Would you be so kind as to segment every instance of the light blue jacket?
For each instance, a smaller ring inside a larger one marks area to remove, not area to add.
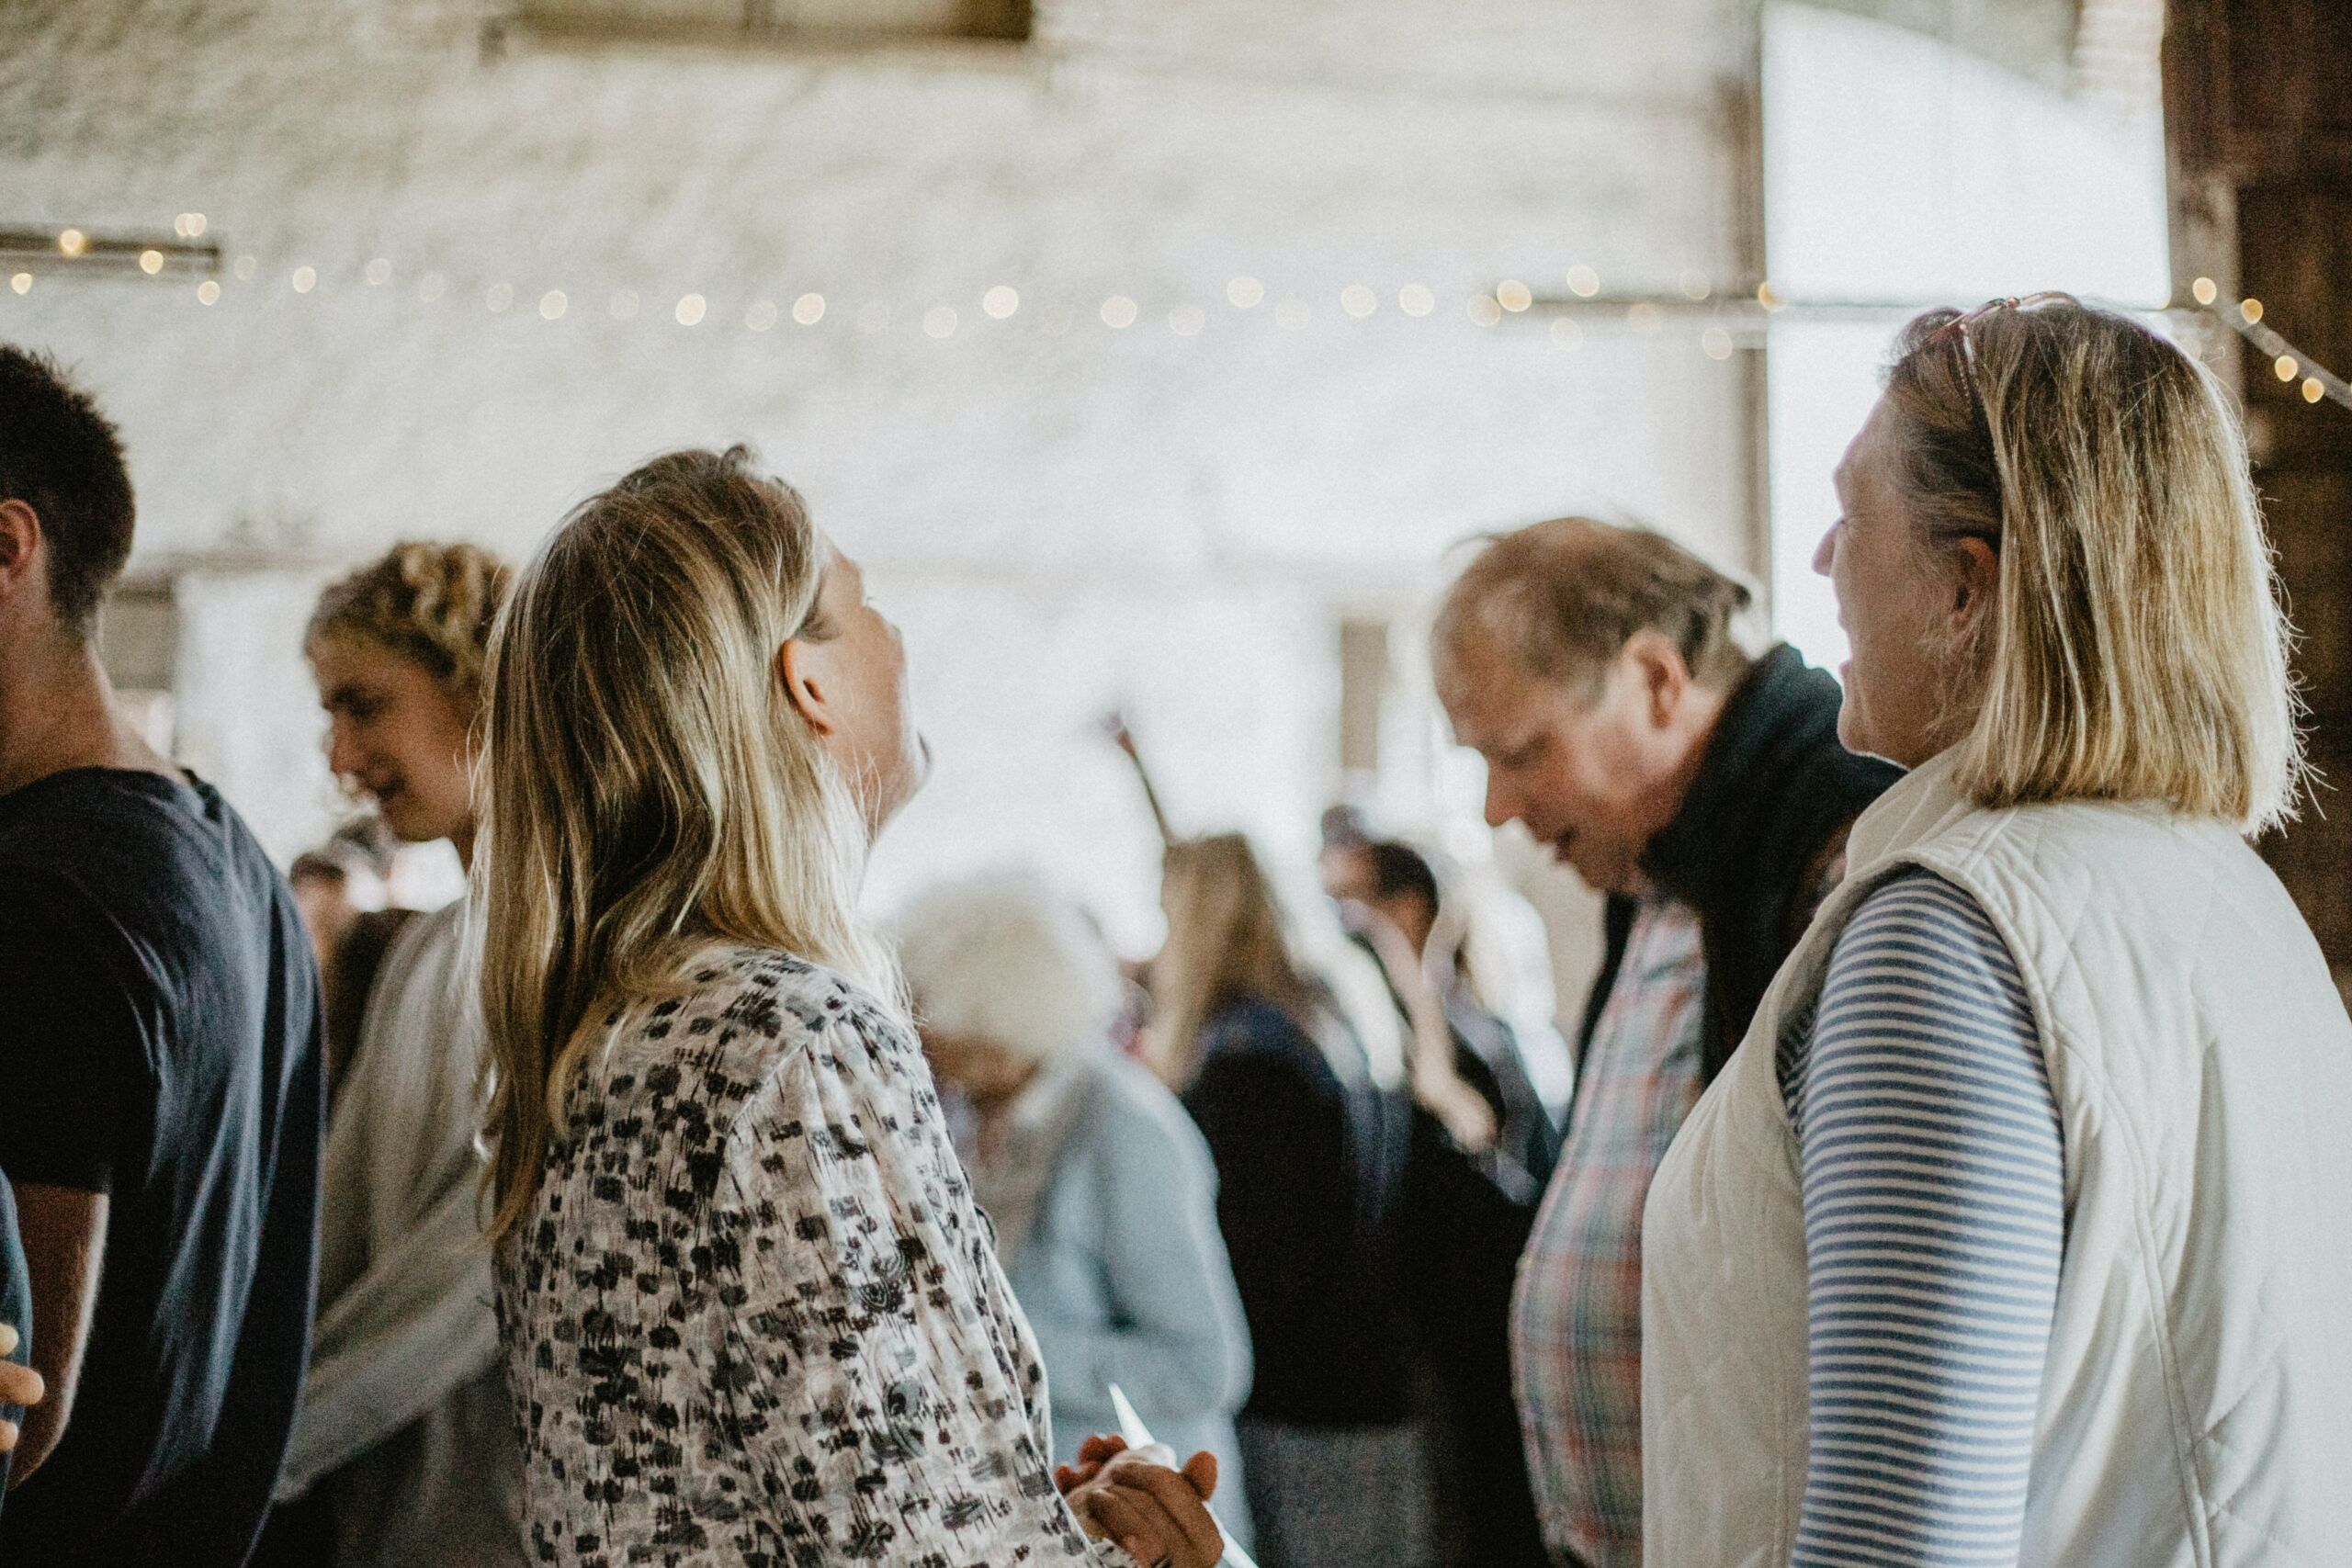
[[[1183,1457],[1204,1448],[1220,1462],[1217,1509],[1230,1530],[1243,1534],[1241,1472],[1232,1418],[1247,1396],[1252,1373],[1249,1335],[1215,1213],[1216,1176],[1207,1146],[1179,1102],[1147,1069],[1103,1046],[1075,1067],[1070,1122],[1023,1245],[1010,1261],[1007,1277],[1036,1337],[1046,1371],[1057,1460],[1069,1460],[1088,1433],[1118,1430],[1105,1385],[1117,1382],[1156,1437]]]

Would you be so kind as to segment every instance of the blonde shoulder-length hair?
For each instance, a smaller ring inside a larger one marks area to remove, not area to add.
[[[1885,387],[1899,445],[1899,478],[1929,548],[1978,537],[1997,552],[1997,590],[1965,648],[1952,649],[1953,712],[1974,714],[1957,743],[1958,784],[1986,807],[2075,799],[2155,802],[2256,833],[2291,817],[2302,771],[2297,701],[2288,665],[2288,634],[2238,421],[2217,378],[2176,346],[2127,316],[2059,297],[1919,316],[1904,330]]]
[[[482,824],[472,871],[482,929],[481,988],[491,1048],[492,1239],[507,1235],[529,1212],[569,1090],[611,1007],[678,988],[697,954],[725,943],[786,950],[859,980],[902,1011],[892,959],[854,913],[868,839],[850,790],[775,674],[776,653],[787,640],[831,637],[817,603],[828,551],[799,495],[736,449],[679,451],[655,458],[573,510],[521,573],[491,639],[482,763]]]

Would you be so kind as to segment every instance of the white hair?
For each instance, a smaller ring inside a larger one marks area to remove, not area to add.
[[[997,871],[937,883],[911,898],[893,922],[902,968],[921,1023],[945,1032],[977,1037],[1025,1058],[1043,1061],[1102,1039],[1122,1004],[1122,988],[1115,960],[1100,932],[1079,906],[1028,872]]]

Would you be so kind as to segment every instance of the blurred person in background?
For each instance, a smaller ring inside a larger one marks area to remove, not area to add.
[[[1326,894],[1340,904],[1416,899],[1398,879],[1415,875],[1394,861],[1385,894],[1374,849],[1383,842],[1425,863],[1441,886],[1438,958],[1431,966],[1442,992],[1498,1021],[1511,1035],[1517,1070],[1530,1084],[1551,1128],[1549,1155],[1533,1163],[1547,1172],[1555,1155],[1573,1084],[1575,1061],[1555,1018],[1557,1003],[1548,928],[1542,914],[1490,864],[1451,863],[1441,879],[1431,860],[1405,840],[1374,834],[1362,809],[1342,803],[1322,812],[1317,872]],[[1497,1039],[1488,1030],[1475,1032],[1489,1045]]]
[[[300,1542],[328,1568],[423,1563],[492,1568],[526,1562],[521,1515],[521,1461],[503,1380],[480,1209],[482,1034],[465,956],[469,906],[464,898],[408,923],[382,955],[347,1065],[335,1077],[323,1171],[320,1296],[311,1365],[278,1494],[291,1506],[266,1542],[265,1561],[292,1562]],[[511,579],[504,562],[469,543],[406,542],[326,588],[304,639],[329,726],[329,765],[402,842],[448,840],[469,860],[478,820],[470,789],[489,633]]]
[[[341,825],[321,846],[297,856],[287,873],[319,964],[325,1018],[327,1070],[331,1100],[357,1043],[369,992],[390,943],[416,911],[389,903],[386,883],[394,839],[371,813]]]
[[[1512,1359],[1529,1466],[1547,1543],[1556,1561],[1581,1568],[1637,1568],[1642,1559],[1642,1214],[1653,1176],[1687,1114],[1731,1054],[1775,970],[1841,872],[1845,839],[1855,817],[1897,776],[1887,763],[1854,756],[1838,743],[1838,685],[1785,645],[1753,659],[1733,636],[1748,592],[1678,545],[1651,531],[1566,516],[1487,539],[1446,593],[1432,632],[1433,675],[1457,739],[1487,762],[1487,819],[1497,828],[1514,819],[1610,900],[1607,954],[1588,1006],[1566,1138],[1522,1259],[1511,1314]]]
[[[1123,980],[1114,957],[1086,914],[1033,875],[997,872],[939,885],[916,897],[895,921],[899,953],[927,1055],[940,1081],[975,1197],[994,1225],[998,1256],[1039,1344],[1062,1461],[1071,1459],[1084,1434],[1116,1428],[1106,1385],[1119,1383],[1159,1438],[1182,1454],[1204,1449],[1219,1457],[1222,1520],[1247,1547],[1250,1536],[1232,1417],[1250,1388],[1249,1334],[1216,1220],[1215,1168],[1199,1131],[1160,1080],[1110,1044],[1107,1032],[1123,1005]]]
[[[0,1527],[0,1562],[50,1568],[235,1568],[247,1559],[268,1506],[308,1359],[323,1087],[316,968],[289,887],[220,792],[154,750],[118,700],[95,646],[98,614],[132,549],[136,503],[115,429],[52,361],[0,346],[0,1172],[13,1186],[32,1296],[31,1357],[47,1392],[25,1415]]]
[[[1335,934],[1309,957],[1248,840],[1232,833],[1174,841],[1166,852],[1161,898],[1169,934],[1151,968],[1150,1061],[1200,1125],[1216,1167],[1217,1213],[1252,1340],[1256,1375],[1238,1425],[1252,1516],[1268,1568],[1419,1568],[1430,1551],[1429,1452],[1415,1415],[1409,1319],[1398,1281],[1396,1225],[1411,1137],[1411,1106],[1398,1028],[1374,966]]]
[[[287,876],[312,940],[323,983],[328,964],[360,914],[384,907],[382,882],[344,845],[330,841],[299,854],[288,868]]]
[[[1463,954],[1464,919],[1458,908],[1443,897],[1428,857],[1397,840],[1366,840],[1343,857],[1325,856],[1326,886],[1340,899],[1344,920],[1380,962],[1396,1008],[1415,1035],[1417,1052],[1446,1052],[1458,1077],[1480,1097],[1487,1131],[1464,1131],[1417,1107],[1413,1149],[1401,1213],[1402,1275],[1430,1376],[1430,1432],[1436,1440],[1442,1559],[1465,1565],[1544,1564],[1545,1556],[1526,1468],[1511,1378],[1509,1327],[1510,1295],[1533,1215],[1557,1154],[1558,1134],[1523,1062],[1513,1032],[1472,992]]]
[[[1097,1440],[1057,1471],[1042,1365],[954,1151],[891,953],[855,909],[871,844],[926,774],[899,632],[869,598],[861,568],[815,527],[803,499],[740,448],[662,455],[572,510],[521,574],[490,656],[481,853],[482,1000],[497,1066],[491,1112],[498,1313],[525,1454],[533,1551],[556,1568],[658,1561],[672,1568],[827,1561],[1210,1568],[1223,1550],[1204,1501],[1217,1486],[1214,1455],[1197,1452],[1181,1472]]]
[[[1381,965],[1400,1012],[1410,1021],[1415,1011],[1408,1003],[1424,988],[1432,994],[1453,1046],[1454,1069],[1487,1102],[1497,1131],[1480,1164],[1488,1182],[1513,1201],[1532,1205],[1548,1179],[1557,1156],[1560,1136],[1511,1025],[1487,1005],[1476,987],[1466,947],[1468,919],[1452,888],[1443,888],[1429,856],[1400,840],[1373,840],[1328,874],[1326,886]]]

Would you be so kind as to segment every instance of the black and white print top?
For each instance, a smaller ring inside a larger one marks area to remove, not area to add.
[[[860,987],[784,953],[729,947],[703,962],[684,996],[628,1006],[605,1020],[610,1045],[582,1066],[531,1215],[499,1249],[497,1310],[526,1465],[527,1510],[537,1559],[560,1568],[800,1568],[869,1562],[950,1568],[1071,1563],[1134,1568],[1126,1552],[1086,1539],[1053,1487],[1045,1373],[949,1141],[928,1068],[910,1032]]]

